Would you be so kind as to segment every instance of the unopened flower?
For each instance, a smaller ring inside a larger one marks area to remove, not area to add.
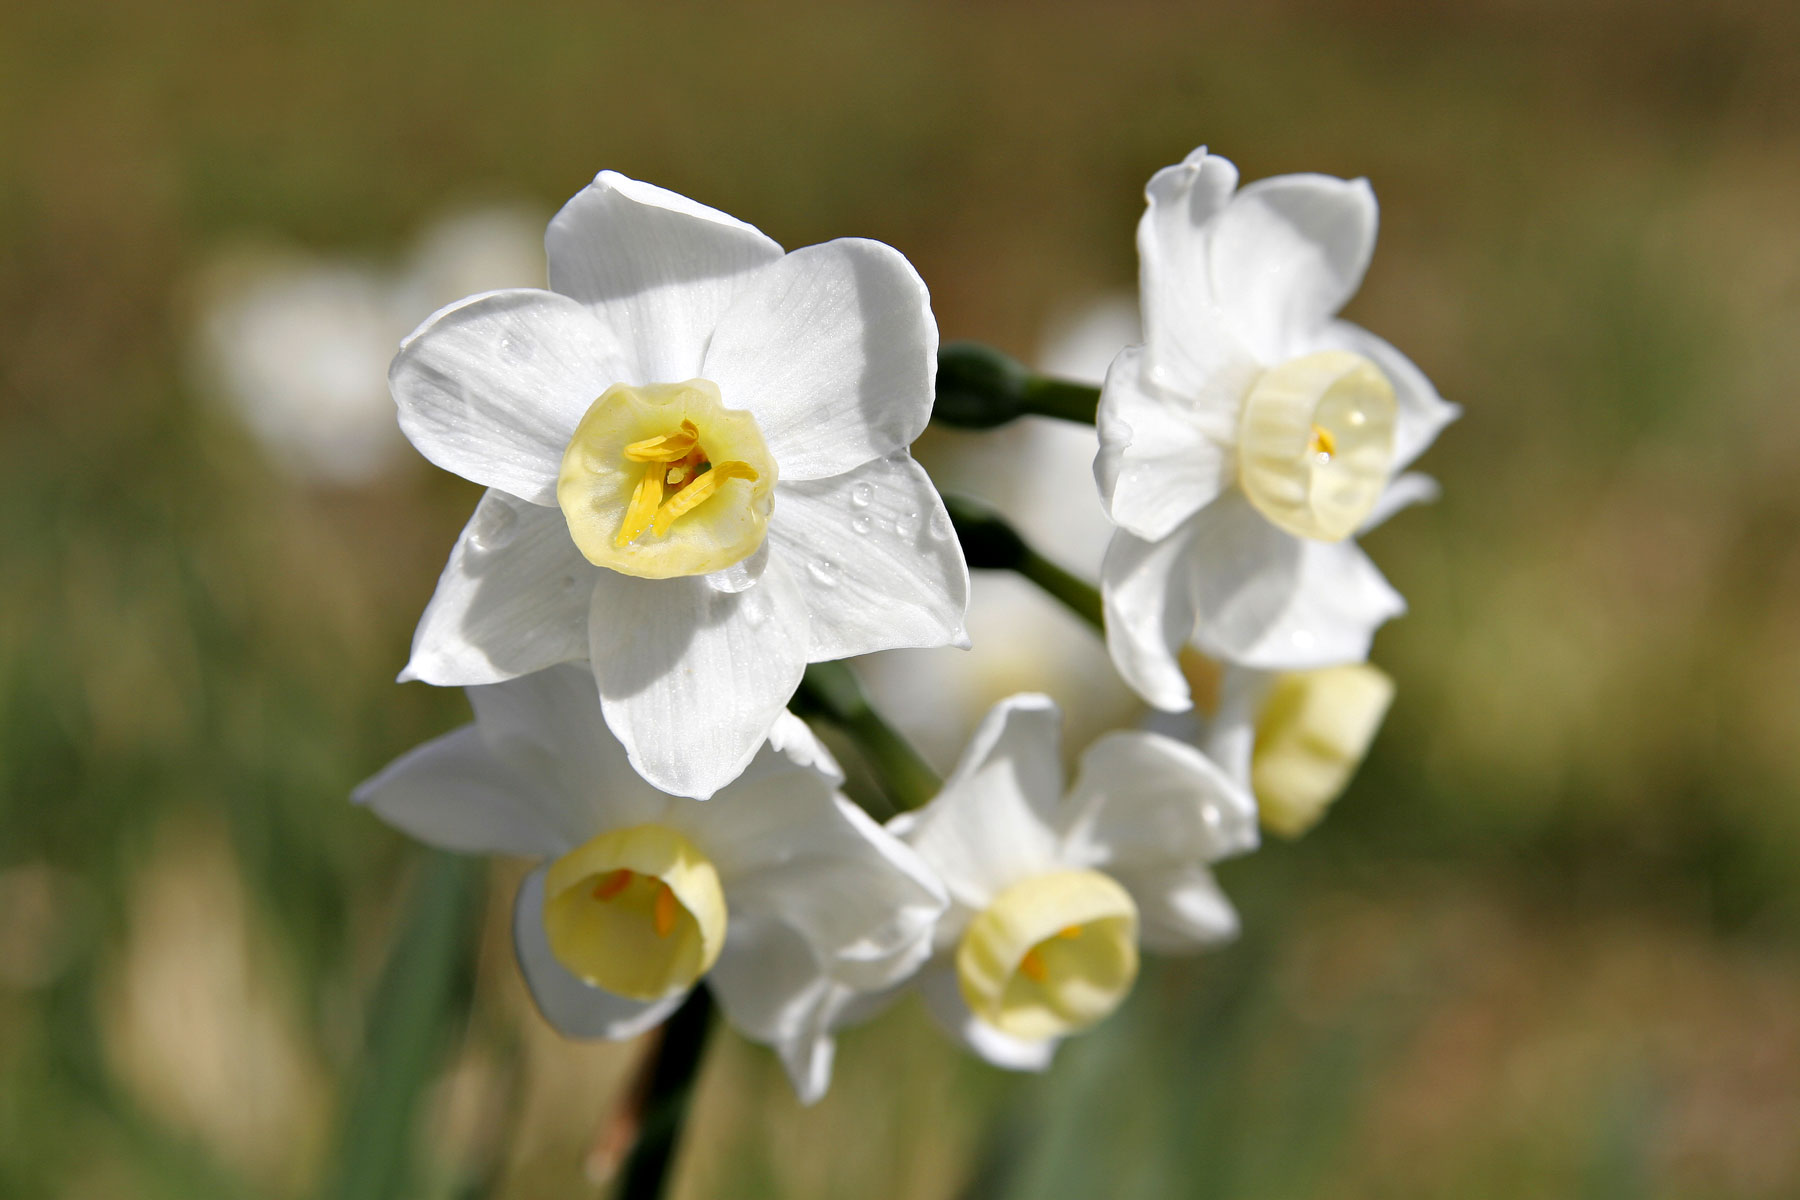
[[[1248,793],[1192,747],[1152,732],[1121,731],[1103,736],[1084,752],[1074,787],[1065,794],[1060,755],[1060,713],[1048,697],[1026,694],[1004,700],[983,721],[959,766],[930,805],[889,822],[941,879],[951,903],[935,928],[933,957],[917,980],[933,1015],[972,1049],[998,1066],[1041,1070],[1061,1038],[1088,1028],[1112,1012],[1128,993],[1137,974],[1139,946],[1162,952],[1189,951],[1230,939],[1238,929],[1236,913],[1220,890],[1207,864],[1253,849],[1257,842],[1255,807]]]
[[[932,922],[945,905],[941,889],[917,856],[838,793],[836,766],[800,720],[784,713],[747,770],[710,802],[666,795],[642,780],[602,725],[591,677],[583,667],[561,666],[497,685],[468,688],[477,722],[419,747],[364,783],[354,795],[386,821],[434,846],[456,851],[516,854],[547,859],[525,879],[516,901],[514,931],[518,960],[541,1013],[561,1032],[572,1037],[628,1038],[664,1020],[703,977],[736,1029],[778,1050],[803,1101],[823,1094],[831,1067],[831,1038],[818,1010],[849,992],[886,988],[911,972],[928,952]]]
[[[1221,664],[1188,651],[1182,660],[1197,700],[1192,710],[1177,714],[1155,713],[1148,727],[1192,743],[1254,794],[1262,828],[1285,837],[1298,837],[1317,824],[1353,779],[1378,731],[1395,694],[1393,679],[1372,664],[1356,663],[1296,671],[1274,672]]]
[[[1307,174],[1268,178],[1239,190],[1233,164],[1200,150],[1152,177],[1138,234],[1145,344],[1122,351],[1108,374],[1099,410],[1100,451],[1095,472],[1111,515],[1120,527],[1102,568],[1110,649],[1125,678],[1153,705],[1175,711],[1190,702],[1175,656],[1188,641],[1215,657],[1268,669],[1311,667],[1363,659],[1375,629],[1405,604],[1351,539],[1406,499],[1393,495],[1398,475],[1456,414],[1412,363],[1387,343],[1335,315],[1359,285],[1373,250],[1378,212],[1368,183]]]
[[[877,242],[847,238],[788,253],[751,226],[677,195],[606,171],[559,212],[546,234],[550,291],[516,290],[478,295],[439,312],[405,343],[389,374],[404,431],[431,461],[490,488],[458,542],[419,627],[405,677],[446,685],[490,684],[562,662],[589,659],[607,723],[646,779],[672,794],[707,797],[746,767],[795,691],[805,664],[888,648],[961,643],[968,570],[936,491],[906,450],[930,417],[938,336],[923,283],[900,253]]]

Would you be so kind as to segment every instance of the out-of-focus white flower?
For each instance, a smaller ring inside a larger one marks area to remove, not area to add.
[[[200,314],[195,346],[198,370],[210,390],[232,409],[283,470],[327,484],[354,485],[369,482],[404,460],[404,446],[385,381],[395,345],[429,312],[470,291],[540,282],[544,273],[540,225],[518,209],[498,208],[451,216],[426,228],[407,260],[392,270],[351,258],[309,255],[295,250],[239,249],[226,252],[205,271],[198,287]]]
[[[1152,732],[1124,731],[1104,735],[1084,752],[1074,788],[1064,795],[1058,709],[1047,697],[1021,694],[996,706],[977,731],[960,765],[931,804],[888,823],[940,877],[951,901],[933,934],[934,957],[919,973],[918,984],[933,1014],[968,1047],[999,1066],[1042,1070],[1062,1037],[1081,1031],[1108,1015],[1128,993],[1137,973],[1138,945],[1161,952],[1189,951],[1227,940],[1238,931],[1236,914],[1207,865],[1257,845],[1255,808],[1248,792],[1192,747]]]
[[[1395,478],[1457,413],[1407,359],[1385,342],[1334,316],[1359,286],[1374,246],[1377,208],[1369,184],[1317,175],[1277,176],[1237,190],[1237,169],[1202,149],[1152,177],[1138,234],[1146,344],[1123,351],[1108,372],[1099,412],[1100,455],[1094,464],[1102,495],[1121,530],[1109,549],[1103,571],[1110,651],[1126,680],[1156,707],[1177,711],[1190,703],[1175,655],[1190,640],[1215,657],[1263,668],[1303,668],[1363,659],[1375,629],[1405,605],[1351,539],[1427,485]]]
[[[968,571],[935,487],[906,452],[929,418],[938,339],[924,284],[899,252],[877,242],[847,238],[789,253],[749,225],[670,192],[605,171],[554,218],[547,235],[550,291],[516,290],[478,295],[440,311],[404,343],[389,375],[403,430],[430,460],[490,488],[458,542],[417,632],[405,677],[446,685],[487,684],[583,657],[591,662],[606,722],[647,780],[673,794],[706,797],[738,775],[766,738],[809,663],[895,647],[963,643]]]
[[[605,732],[591,678],[584,667],[560,666],[500,684],[467,689],[477,721],[404,755],[359,788],[354,797],[390,823],[429,844],[454,851],[542,856],[549,860],[526,877],[516,901],[514,931],[520,966],[544,1018],[569,1037],[628,1038],[664,1020],[703,976],[736,1029],[778,1050],[801,1097],[808,1104],[823,1094],[829,1080],[832,1044],[818,1007],[850,990],[884,989],[908,975],[928,953],[931,925],[944,906],[943,890],[917,856],[838,793],[838,769],[802,722],[785,713],[747,770],[710,802],[672,796],[653,789],[631,767],[621,746]]]
[[[1188,650],[1181,660],[1196,699],[1193,709],[1180,713],[1153,713],[1146,726],[1195,745],[1254,794],[1262,828],[1285,837],[1298,837],[1317,823],[1350,782],[1374,739],[1395,694],[1393,679],[1372,664],[1358,663],[1297,671],[1275,672],[1218,663]]]

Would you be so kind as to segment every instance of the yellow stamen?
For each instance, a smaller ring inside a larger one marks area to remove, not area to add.
[[[1048,969],[1039,951],[1035,948],[1026,952],[1020,962],[1019,970],[1034,982],[1042,983],[1048,978]]]
[[[726,482],[732,479],[743,479],[753,482],[758,478],[757,470],[738,460],[715,463],[710,470],[697,477],[660,506],[655,513],[653,532],[659,537],[664,536],[677,519],[706,501]]]
[[[1312,434],[1309,444],[1309,451],[1316,456],[1328,460],[1336,454],[1337,450],[1336,439],[1330,431],[1315,423],[1312,427]]]
[[[653,524],[664,493],[662,465],[656,464],[647,468],[635,489],[615,541],[617,546],[624,546],[632,542]]]
[[[659,885],[653,905],[653,926],[658,937],[665,938],[674,930],[678,914],[678,901],[668,883],[664,882]]]
[[[659,436],[630,443],[624,447],[624,456],[631,461],[664,463],[677,462],[686,457],[698,443],[699,433],[697,426],[691,420],[683,419],[678,433]]]
[[[592,896],[596,901],[608,901],[628,887],[634,875],[633,871],[623,868],[610,873],[593,889]]]

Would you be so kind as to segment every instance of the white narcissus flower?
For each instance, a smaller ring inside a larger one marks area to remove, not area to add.
[[[1196,749],[1160,734],[1124,730],[1101,737],[1084,752],[1075,785],[1065,796],[1060,754],[1060,712],[1047,696],[1024,694],[1004,700],[987,716],[940,795],[925,807],[888,823],[940,877],[951,901],[933,935],[933,955],[917,982],[933,1014],[967,1046],[995,1064],[1020,1070],[1046,1067],[1059,1040],[1104,1018],[1124,999],[1136,977],[1139,945],[1160,952],[1191,951],[1235,937],[1239,922],[1207,865],[1257,846],[1256,813],[1250,795]]]
[[[1413,364],[1387,343],[1335,315],[1360,284],[1375,242],[1378,210],[1368,183],[1307,174],[1268,178],[1238,190],[1233,164],[1200,150],[1152,177],[1138,234],[1145,343],[1122,351],[1107,374],[1098,414],[1101,448],[1094,470],[1110,514],[1119,527],[1102,568],[1109,647],[1122,674],[1151,705],[1177,711],[1191,702],[1175,656],[1190,640],[1211,656],[1264,669],[1295,669],[1362,660],[1377,626],[1404,610],[1403,601],[1351,539],[1430,483],[1399,474],[1457,414]]]
[[[737,1030],[778,1050],[803,1101],[816,1101],[829,1082],[832,1042],[821,1009],[841,1006],[845,993],[890,987],[911,973],[928,953],[933,921],[946,905],[941,887],[915,854],[839,794],[837,766],[800,720],[783,712],[772,737],[737,780],[709,801],[670,796],[644,782],[603,727],[589,672],[563,665],[504,683],[467,689],[477,721],[406,754],[359,787],[354,797],[391,824],[431,845],[459,852],[518,854],[548,859],[526,877],[516,901],[514,929],[518,960],[541,1013],[569,1037],[627,1038],[662,1022],[703,977]]]
[[[807,663],[898,647],[962,644],[968,569],[936,491],[906,450],[930,418],[938,338],[924,283],[899,252],[877,242],[846,238],[788,253],[750,225],[662,189],[604,172],[552,220],[546,238],[550,289],[480,294],[440,311],[404,343],[389,375],[404,432],[431,461],[490,488],[459,540],[418,629],[404,678],[445,685],[486,685],[567,661],[589,659],[606,721],[645,778],[669,793],[705,798],[742,771],[783,711]]]
[[[1319,822],[1359,769],[1395,696],[1392,677],[1369,663],[1355,663],[1297,671],[1274,672],[1218,663],[1188,650],[1181,659],[1197,701],[1190,712],[1152,714],[1147,727],[1193,744],[1253,793],[1263,828],[1284,837],[1298,837]]]

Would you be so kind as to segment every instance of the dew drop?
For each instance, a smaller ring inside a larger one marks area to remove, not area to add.
[[[940,508],[932,514],[927,527],[929,536],[936,541],[946,541],[950,539],[953,533],[953,527],[947,512]]]
[[[858,513],[851,519],[851,525],[854,531],[859,534],[867,534],[872,530],[873,518],[868,513]]]
[[[736,593],[741,613],[750,626],[761,626],[767,619],[770,612],[770,604],[765,588],[752,588],[744,592]]]
[[[836,564],[828,560],[819,559],[808,563],[808,571],[814,581],[823,587],[835,587],[839,580],[839,569]]]
[[[857,508],[866,508],[873,500],[873,486],[866,482],[858,482],[853,487],[851,494],[851,501]]]
[[[901,514],[894,519],[894,527],[896,534],[904,538],[912,536],[917,530],[919,526],[919,513],[915,510]]]
[[[517,514],[511,507],[503,505],[492,505],[485,510],[478,525],[469,532],[469,549],[478,553],[493,551],[509,542],[516,531]]]

